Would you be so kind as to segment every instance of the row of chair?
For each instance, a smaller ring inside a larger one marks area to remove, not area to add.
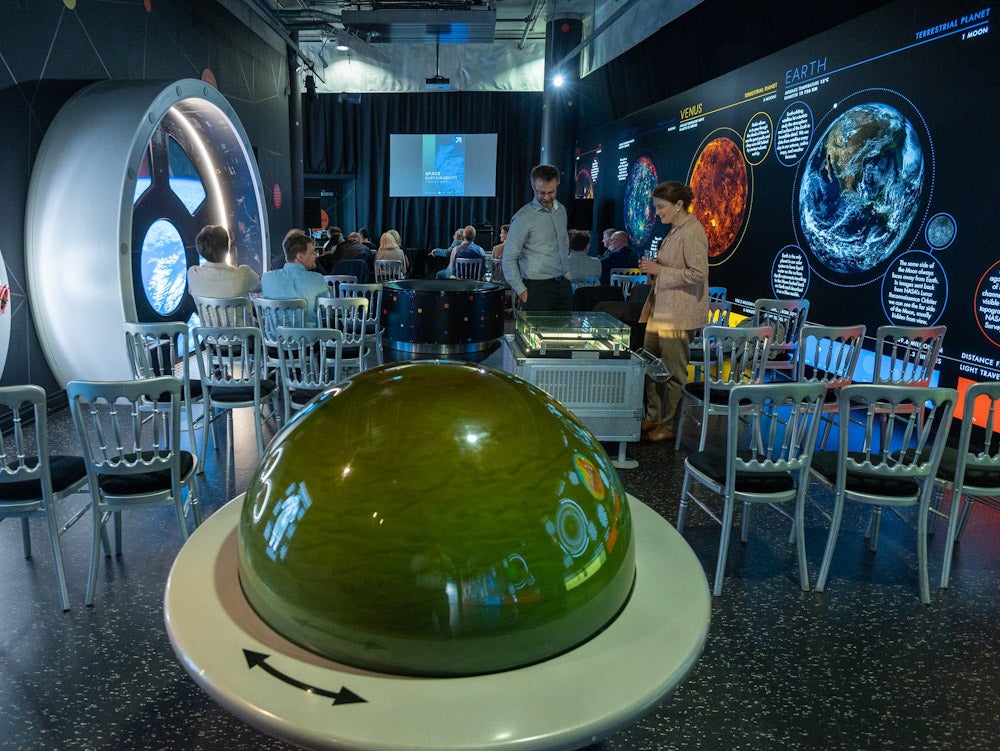
[[[90,509],[92,520],[92,541],[85,604],[94,604],[101,545],[110,554],[111,549],[106,527],[113,522],[116,555],[121,553],[121,511],[127,507],[174,506],[183,540],[188,538],[187,512],[191,512],[196,527],[201,519],[194,477],[199,463],[193,452],[180,449],[182,381],[168,374],[148,379],[122,382],[69,382],[67,390],[73,421],[83,449],[83,456],[49,455],[47,436],[46,399],[43,389],[31,385],[0,388],[0,417],[13,426],[8,433],[0,435],[0,518],[21,518],[24,557],[31,558],[29,518],[44,517],[51,546],[61,609],[70,609],[60,541],[64,533]],[[57,505],[85,487],[89,486],[90,502],[60,526]]]
[[[845,500],[867,503],[874,507],[867,533],[872,551],[876,549],[882,507],[914,506],[917,510],[918,563],[921,601],[929,602],[926,541],[929,514],[939,514],[931,490],[936,486],[952,492],[942,585],[947,587],[953,547],[974,502],[1000,509],[1000,433],[995,432],[1000,383],[981,383],[968,388],[958,449],[946,447],[957,392],[929,386],[944,334],[943,327],[924,329],[891,326],[879,327],[871,383],[852,383],[865,333],[864,326],[827,327],[805,324],[799,331],[796,369],[791,379],[765,380],[772,330],[769,326],[710,327],[705,330],[707,361],[702,380],[685,387],[685,402],[700,405],[702,424],[698,450],[686,459],[678,526],[682,530],[688,501],[693,501],[723,526],[713,592],[720,594],[735,503],[743,503],[742,540],[746,541],[750,507],[756,502],[795,501],[793,537],[797,543],[802,588],[809,589],[804,549],[803,512],[809,480],[815,480],[834,494],[827,545],[815,587],[820,592],[826,586]],[[707,422],[714,415],[724,415],[728,421],[726,449],[706,447]],[[690,491],[695,481],[724,497],[721,519]],[[839,425],[837,451],[815,451],[826,445],[833,424]],[[972,417],[978,408],[986,428],[974,431]],[[827,425],[822,438],[817,441],[820,424]]]

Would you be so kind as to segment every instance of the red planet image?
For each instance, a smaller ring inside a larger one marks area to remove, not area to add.
[[[749,207],[748,171],[741,148],[729,137],[719,137],[707,143],[695,161],[690,178],[690,185],[693,191],[692,212],[704,227],[709,243],[709,257],[716,257],[724,254],[732,248],[737,241]]]

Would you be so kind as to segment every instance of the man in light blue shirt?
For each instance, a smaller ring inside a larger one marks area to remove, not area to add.
[[[316,301],[319,296],[328,294],[328,286],[323,276],[315,272],[317,256],[313,239],[306,231],[292,228],[286,235],[282,244],[286,260],[285,265],[280,269],[265,272],[261,280],[262,296],[266,298],[287,299],[303,298],[309,306],[306,323],[310,326],[316,326]]]
[[[551,165],[538,165],[531,170],[531,181],[534,199],[515,213],[511,221],[504,248],[502,267],[506,281],[522,301],[524,310],[531,311],[572,310],[572,288],[569,278],[569,255],[566,208],[555,199],[560,176],[559,170]]]

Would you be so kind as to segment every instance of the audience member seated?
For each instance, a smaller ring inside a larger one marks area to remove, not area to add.
[[[476,231],[472,225],[467,225],[463,230],[463,241],[452,249],[448,265],[446,268],[437,273],[437,278],[450,278],[454,276],[453,265],[456,258],[484,259],[486,255],[485,249],[475,243]]]
[[[639,258],[637,251],[630,247],[627,233],[618,229],[612,235],[609,242],[609,250],[599,259],[602,266],[601,279],[601,285],[610,285],[610,271],[615,268],[633,268],[638,266]]]
[[[364,260],[367,264],[369,251],[358,239],[352,240],[350,235],[346,238],[341,238],[332,253],[326,253],[319,258],[318,269],[322,274],[334,274],[333,268],[338,262],[346,260]],[[360,237],[355,233],[351,233],[355,238]]]
[[[376,251],[376,246],[373,242],[371,237],[370,230],[366,228],[362,228],[358,230],[358,234],[362,243],[372,251]],[[397,241],[397,243],[401,248],[401,243]]]
[[[589,232],[581,230],[570,230],[569,235],[569,246],[570,250],[569,265],[570,281],[575,286],[590,284],[597,285],[602,272],[602,265],[599,259],[589,256],[590,236]]]
[[[612,235],[616,232],[615,228],[608,228],[602,231],[601,248],[601,255],[603,255],[611,249],[610,242]]]
[[[404,265],[404,274],[408,274],[409,270],[409,262],[403,250],[400,246],[396,237],[399,234],[388,231],[381,235],[378,249],[375,255],[375,260],[395,260],[402,261]]]
[[[187,272],[188,290],[192,296],[216,298],[245,296],[248,292],[260,289],[260,279],[254,271],[244,264],[234,268],[230,263],[231,239],[227,229],[220,225],[207,225],[201,229],[196,238],[196,247],[201,257],[206,260],[204,264],[190,267]]]
[[[328,296],[328,286],[322,275],[314,273],[317,258],[313,239],[306,231],[292,228],[286,235],[282,244],[286,261],[285,265],[280,269],[266,272],[261,281],[262,293],[265,298],[286,299],[303,298],[309,305],[306,321],[309,326],[316,326],[316,301],[319,296]]]
[[[500,227],[499,234],[499,243],[493,246],[492,253],[493,260],[501,260],[503,256],[504,244],[505,244],[510,224],[504,224]]]

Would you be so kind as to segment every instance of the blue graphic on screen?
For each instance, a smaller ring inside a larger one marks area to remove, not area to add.
[[[918,135],[912,123],[891,105],[871,102],[853,107],[838,117],[817,142],[806,163],[798,198],[802,230],[811,250],[824,265],[838,273],[866,272],[893,255],[918,216],[924,184],[924,156]]]
[[[166,316],[175,311],[182,302],[186,284],[186,255],[183,241],[177,229],[168,221],[161,219],[152,223],[143,241],[141,257],[141,271],[143,287],[150,304],[157,313]]]
[[[425,195],[460,196],[465,194],[465,137],[461,135],[445,135],[423,134],[423,177],[425,188]]]

